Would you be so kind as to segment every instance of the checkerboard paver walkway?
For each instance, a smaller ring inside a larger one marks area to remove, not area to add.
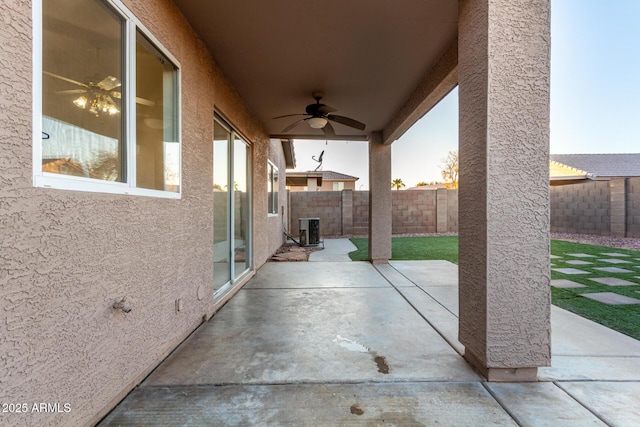
[[[634,282],[618,278],[610,277],[605,277],[603,278],[590,278],[589,280],[610,286],[638,286],[639,284]]]
[[[605,271],[603,272],[612,273],[633,273],[633,271],[617,267],[594,267],[594,270]]]
[[[630,261],[617,259],[615,258],[610,258],[608,259],[598,259],[597,261],[601,262],[605,262],[613,264],[628,264],[632,262]]]
[[[567,260],[563,262],[567,263],[565,264],[576,265],[591,265],[594,263],[582,260]]]
[[[558,288],[586,288],[587,286],[570,280],[562,279],[553,279],[555,280],[551,280],[551,286]]]
[[[561,273],[570,275],[587,274],[591,274],[590,272],[583,270],[572,268],[554,268],[553,270]]]
[[[638,299],[632,298],[615,293],[611,292],[602,292],[600,293],[588,293],[582,294],[579,296],[587,298],[609,305],[621,305],[640,304],[640,300]]]

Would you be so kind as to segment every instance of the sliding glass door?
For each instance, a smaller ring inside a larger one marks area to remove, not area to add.
[[[250,147],[225,123],[217,117],[214,123],[213,163],[214,235],[213,243],[215,298],[219,298],[230,289],[233,283],[249,270],[251,257],[251,233],[250,220],[251,216],[250,157]]]

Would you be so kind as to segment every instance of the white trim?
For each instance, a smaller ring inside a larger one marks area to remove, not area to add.
[[[32,100],[33,158],[32,162],[33,186],[66,190],[142,196],[175,199],[182,199],[182,129],[181,66],[179,62],[120,0],[102,0],[124,19],[123,57],[124,61],[124,77],[125,83],[123,97],[126,101],[123,118],[125,128],[122,134],[126,169],[125,182],[107,181],[46,172],[42,171],[42,96],[43,86],[42,80],[43,54],[43,0],[33,0],[32,15],[33,29],[32,59],[33,85]],[[170,61],[175,68],[176,77],[175,82],[177,117],[177,141],[180,147],[179,160],[179,192],[140,188],[136,187],[136,105],[135,100],[136,86],[136,43],[137,31],[152,42],[157,50]]]
[[[32,59],[33,70],[32,77],[33,86],[32,93],[32,116],[33,142],[32,163],[33,185],[36,186],[36,178],[42,174],[42,93],[42,40],[43,36],[42,25],[42,15],[43,11],[42,4],[42,0],[33,0],[32,12],[33,32]]]
[[[126,39],[124,46],[126,62],[124,67],[125,79],[126,107],[125,105],[126,119],[125,130],[124,134],[125,142],[126,181],[130,187],[136,188],[137,182],[136,170],[137,152],[136,148],[137,126],[136,114],[137,112],[137,106],[135,102],[136,88],[136,66],[137,62],[136,51],[136,40],[137,36],[135,22],[128,20],[125,27]]]

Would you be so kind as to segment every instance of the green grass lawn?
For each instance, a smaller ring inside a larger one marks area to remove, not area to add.
[[[636,251],[583,244],[556,240],[551,240],[551,254],[560,258],[552,259],[551,279],[566,279],[587,286],[579,288],[551,288],[553,304],[637,339],[640,339],[640,304],[612,306],[580,296],[581,294],[597,292],[612,292],[640,300],[640,252]],[[431,236],[429,237],[401,237],[392,239],[392,260],[447,260],[458,264],[458,238],[454,236]],[[353,261],[368,261],[368,238],[355,238],[351,240],[358,249],[349,254]],[[631,286],[607,286],[588,279],[610,277],[623,279],[636,284]],[[590,273],[582,275],[569,275],[553,270],[556,268],[576,268]],[[613,273],[596,270],[601,267],[618,267],[631,271],[631,273]],[[600,260],[614,258],[629,261],[623,264],[613,264]],[[574,265],[566,262],[570,260],[582,260],[592,264]],[[617,257],[602,255],[605,253],[615,253],[628,255],[628,257]],[[577,257],[569,254],[582,254],[595,255],[592,257]]]
[[[392,238],[392,260],[447,260],[457,264],[458,262],[458,236],[432,236],[430,237],[408,237]],[[368,238],[353,238],[351,240],[358,249],[348,255],[354,261],[368,261]]]

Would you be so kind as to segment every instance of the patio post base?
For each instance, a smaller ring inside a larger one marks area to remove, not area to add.
[[[492,382],[535,382],[538,380],[537,375],[538,367],[502,368],[489,368],[467,349],[465,349],[464,358],[472,367],[489,381]]]

